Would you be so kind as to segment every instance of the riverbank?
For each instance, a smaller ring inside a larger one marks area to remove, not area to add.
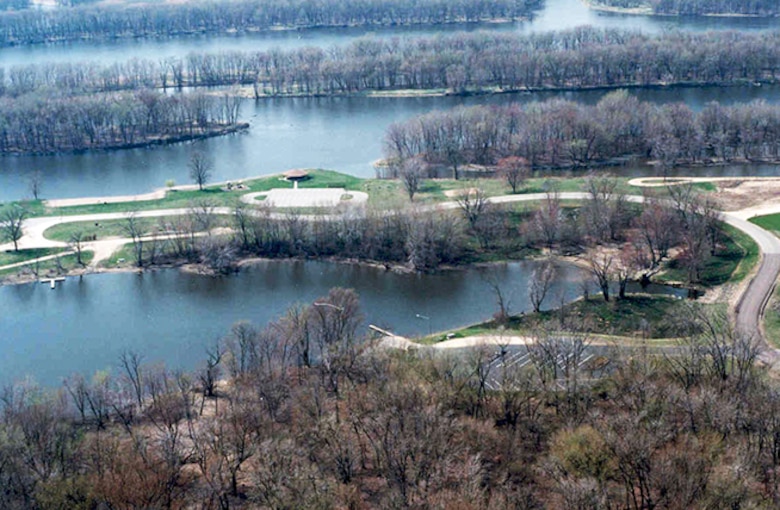
[[[197,129],[190,133],[182,135],[171,135],[163,137],[155,137],[139,142],[110,144],[82,149],[68,149],[45,151],[24,151],[9,149],[0,153],[3,156],[29,157],[106,152],[135,149],[167,145],[185,142],[208,139],[244,131],[250,129],[250,123],[241,122],[231,125],[214,126],[204,129]]]
[[[626,15],[653,16],[670,18],[684,16],[694,16],[718,18],[776,18],[779,14],[762,16],[758,14],[724,13],[706,13],[696,14],[668,13],[655,11],[651,5],[631,8],[629,7],[622,7],[602,4],[597,0],[583,0],[581,1],[591,9],[595,11]]]

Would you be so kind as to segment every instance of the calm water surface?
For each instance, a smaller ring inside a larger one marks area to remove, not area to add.
[[[581,0],[546,0],[544,7],[529,21],[502,24],[484,23],[429,27],[382,27],[330,28],[295,31],[271,31],[248,34],[209,36],[200,35],[183,37],[154,39],[126,39],[99,41],[87,41],[59,44],[4,48],[0,50],[0,62],[5,66],[56,61],[79,61],[94,60],[107,63],[137,58],[159,59],[186,56],[189,52],[250,51],[261,51],[273,48],[292,49],[307,46],[327,47],[346,44],[360,37],[390,38],[427,36],[464,30],[468,31],[481,30],[528,33],[568,29],[585,25],[607,28],[639,30],[652,33],[674,30],[703,31],[714,30],[737,30],[758,31],[780,29],[780,18],[739,18],[630,16],[611,13],[602,13],[588,9]]]
[[[205,349],[226,333],[234,321],[247,320],[262,325],[279,317],[293,303],[310,303],[335,286],[350,287],[359,292],[366,322],[389,328],[400,334],[413,336],[474,323],[488,318],[497,310],[495,296],[480,270],[451,271],[433,275],[399,274],[368,267],[311,261],[301,262],[268,261],[249,268],[235,276],[215,278],[164,270],[140,274],[122,273],[70,278],[52,291],[48,285],[35,284],[0,287],[0,384],[30,376],[42,384],[54,385],[73,372],[89,374],[98,369],[115,367],[120,352],[130,349],[143,353],[147,362],[165,362],[168,367],[191,369],[204,359]],[[532,309],[527,300],[527,281],[537,262],[525,261],[494,268],[515,313]],[[560,265],[555,285],[548,296],[548,304],[576,298],[583,273],[573,265]],[[678,290],[658,287],[650,291],[681,294]]]
[[[296,167],[323,167],[366,177],[374,175],[372,163],[382,156],[382,140],[388,125],[431,110],[450,108],[457,105],[494,104],[562,97],[587,103],[597,102],[605,91],[489,96],[466,98],[326,98],[247,101],[243,108],[243,117],[252,124],[249,132],[198,143],[215,157],[214,181],[231,180],[273,173]],[[123,61],[133,57],[159,59],[175,56],[181,57],[193,51],[258,50],[274,47],[290,48],[311,45],[324,47],[347,43],[359,37],[403,37],[466,30],[486,29],[501,31],[536,32],[563,29],[584,25],[658,32],[674,29],[696,31],[718,29],[763,30],[780,28],[780,19],[728,18],[687,18],[630,16],[591,11],[579,0],[548,0],[532,21],[507,24],[484,24],[429,27],[359,28],[269,32],[253,34],[211,37],[198,36],[155,40],[127,39],[0,49],[0,65],[53,61]],[[104,153],[42,157],[0,157],[0,201],[21,199],[28,195],[28,177],[34,169],[41,170],[45,176],[43,195],[48,198],[143,193],[162,186],[169,178],[181,184],[189,181],[187,163],[193,144],[180,144],[174,146]],[[682,101],[697,109],[712,100],[728,103],[759,98],[776,103],[780,97],[780,87],[706,87],[644,90],[632,92],[642,99],[657,102]]]
[[[198,142],[151,148],[69,155],[34,157],[0,156],[0,200],[15,200],[29,196],[28,179],[32,170],[40,169],[44,176],[43,197],[48,198],[113,195],[147,192],[163,186],[169,178],[180,184],[189,182],[187,162],[195,146],[214,156],[213,181],[233,180],[283,171],[292,168],[327,168],[363,177],[373,177],[373,162],[382,157],[382,143],[387,127],[392,123],[438,109],[447,109],[458,105],[499,104],[535,101],[558,97],[594,104],[608,91],[600,91],[518,94],[464,97],[378,98],[355,97],[246,100],[241,114],[252,125],[247,132]],[[658,103],[682,101],[697,110],[713,99],[725,104],[760,98],[773,103],[780,101],[780,86],[742,86],[726,88],[718,87],[639,89],[630,91],[641,99]],[[747,172],[774,175],[774,167],[752,167]],[[655,173],[653,169],[636,168],[620,170],[634,174]],[[727,169],[715,169],[716,173],[728,172],[738,175],[746,169],[735,167]],[[695,169],[699,174],[710,170]]]

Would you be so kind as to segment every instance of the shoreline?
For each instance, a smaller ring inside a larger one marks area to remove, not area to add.
[[[113,145],[80,149],[69,149],[50,151],[31,152],[23,151],[11,151],[0,153],[0,157],[30,157],[64,155],[107,152],[112,152],[135,149],[163,146],[192,141],[218,137],[241,132],[249,129],[251,125],[247,122],[240,122],[233,125],[223,126],[217,129],[213,129],[206,132],[152,139],[146,141],[129,144]]]
[[[780,17],[780,14],[770,15],[731,13],[704,13],[694,14],[672,13],[661,13],[653,11],[652,6],[637,7],[631,8],[606,5],[601,4],[594,0],[580,0],[590,9],[599,12],[635,16],[645,16],[671,18],[682,17],[727,18],[772,19]]]
[[[0,48],[20,48],[47,45],[64,45],[68,44],[128,40],[161,40],[219,36],[244,36],[256,34],[270,34],[282,32],[302,32],[320,30],[370,28],[425,27],[464,25],[472,26],[482,24],[507,24],[528,21],[534,16],[535,11],[512,18],[501,17],[495,18],[488,17],[476,20],[459,19],[439,22],[397,23],[367,23],[308,25],[277,25],[246,27],[240,30],[235,28],[214,31],[202,30],[184,30],[170,34],[142,35],[130,33],[96,36],[85,36],[70,38],[54,38],[24,42],[15,40],[8,40],[0,44]]]

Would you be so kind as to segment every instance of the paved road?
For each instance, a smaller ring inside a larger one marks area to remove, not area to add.
[[[753,207],[749,210],[721,213],[721,217],[724,221],[749,235],[758,245],[762,253],[762,259],[758,270],[736,305],[735,312],[737,329],[750,334],[754,333],[763,337],[760,326],[764,308],[771,294],[780,271],[780,239],[763,229],[747,221],[748,217],[761,213],[769,213]],[[19,242],[19,248],[63,247],[68,244],[46,239],[43,234],[46,229],[58,224],[70,222],[93,221],[97,222],[128,217],[126,212],[84,215],[32,218],[25,221],[23,238]],[[544,200],[546,193],[500,196],[489,199],[494,203],[507,203]],[[156,217],[188,214],[188,209],[160,209],[135,212],[137,217]],[[84,250],[92,249],[104,256],[109,251],[107,243],[118,246],[131,240],[118,240],[100,241],[85,244]],[[581,200],[590,198],[587,193],[577,192],[558,193],[561,199],[570,200]],[[430,209],[450,209],[459,207],[455,201],[429,206]],[[214,208],[214,214],[232,214],[232,208]],[[627,196],[629,202],[640,203],[644,200],[642,196]],[[0,246],[0,250],[7,250],[13,248],[11,242]]]
[[[780,272],[780,240],[773,234],[742,218],[739,214],[723,213],[721,215],[725,222],[746,233],[757,243],[762,254],[762,258],[758,270],[750,282],[747,288],[739,299],[735,308],[736,326],[738,330],[748,334],[755,333],[763,337],[761,325],[764,308],[771,295]]]

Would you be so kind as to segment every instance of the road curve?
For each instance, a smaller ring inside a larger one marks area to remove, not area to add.
[[[719,213],[721,219],[751,237],[758,245],[762,255],[759,267],[746,289],[738,300],[734,310],[737,330],[749,334],[755,334],[763,338],[761,320],[765,306],[771,295],[780,271],[780,239],[771,233],[746,220],[755,214],[752,210]],[[20,248],[63,247],[68,244],[46,239],[43,235],[46,229],[61,223],[88,221],[101,221],[126,218],[129,213],[106,213],[81,215],[43,217],[24,220],[24,235],[19,242]],[[545,193],[499,196],[488,199],[492,203],[509,203],[539,201],[548,197]],[[160,209],[135,212],[136,217],[153,217],[183,215],[188,213],[189,209]],[[557,197],[564,200],[583,200],[589,198],[589,194],[581,192],[560,192]],[[426,207],[431,210],[458,208],[457,202],[447,202]],[[233,209],[224,207],[214,208],[214,214],[232,214]],[[645,199],[641,196],[630,195],[625,198],[632,203],[641,203]],[[0,250],[12,249],[12,243],[0,244]]]

